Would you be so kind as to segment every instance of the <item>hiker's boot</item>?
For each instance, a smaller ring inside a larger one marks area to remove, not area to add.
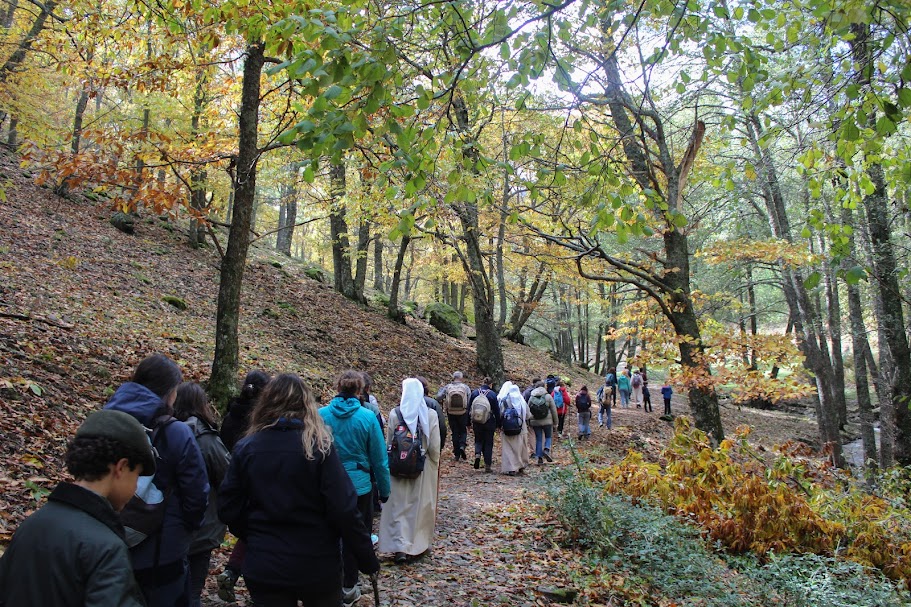
[[[547,462],[553,462],[553,460],[550,455],[549,452],[549,450],[545,450],[543,454],[543,458],[546,459]]]
[[[473,466],[476,470],[480,468],[480,464],[481,458],[480,456],[476,454],[476,456],[474,460]]]
[[[402,564],[406,563],[408,559],[407,555],[403,552],[396,552],[394,556],[394,562],[398,564]]]
[[[544,461],[543,458],[539,457],[537,461],[537,463],[539,466],[543,466],[544,465]]]
[[[234,590],[239,574],[231,569],[226,568],[222,573],[217,576],[217,593],[219,598],[224,601],[231,603],[236,602],[236,596]]]
[[[485,465],[484,473],[493,473],[491,465]]]

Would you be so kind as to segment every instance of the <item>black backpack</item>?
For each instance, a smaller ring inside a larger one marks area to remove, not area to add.
[[[412,434],[402,416],[401,408],[397,406],[395,410],[398,420],[398,424],[393,433],[391,444],[388,449],[388,461],[390,473],[393,477],[408,479],[417,479],[424,470],[426,456],[423,449],[421,428],[417,427],[417,434]]]
[[[154,475],[139,477],[136,492],[119,514],[120,520],[125,529],[126,534],[125,541],[130,548],[138,545],[153,536],[159,535],[163,523],[169,497],[171,493],[171,486],[164,493],[154,484]],[[155,419],[152,430],[148,432],[151,445],[159,466],[161,459],[156,449],[156,441],[161,431],[169,425],[177,421],[174,417],[166,414]]]
[[[504,399],[503,404],[501,418],[503,433],[508,436],[516,436],[520,434],[523,426],[524,421],[521,416],[518,410],[510,403],[508,399]]]

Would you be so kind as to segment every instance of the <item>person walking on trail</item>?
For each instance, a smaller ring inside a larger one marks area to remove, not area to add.
[[[201,595],[210,568],[212,551],[221,545],[228,527],[217,518],[217,494],[230,462],[230,453],[218,435],[215,414],[208,402],[205,392],[200,385],[192,382],[185,382],[178,387],[174,407],[174,417],[187,424],[193,433],[204,459],[208,479],[211,486],[207,508],[201,528],[194,534],[189,548],[190,607],[201,607]]]
[[[246,542],[247,553],[242,572],[255,606],[282,607],[303,603],[304,607],[339,607],[342,602],[342,543],[346,555],[353,557],[360,571],[367,574],[378,573],[380,566],[373,548],[369,530],[358,507],[358,497],[349,475],[342,463],[330,429],[323,421],[309,387],[296,374],[280,374],[263,390],[252,416],[249,434],[236,445],[219,497],[219,515],[234,534]],[[370,411],[362,410],[373,428],[376,424]]]
[[[598,414],[599,424],[602,428],[606,426],[608,430],[612,430],[612,409],[616,402],[613,397],[616,393],[616,383],[612,389],[606,383],[598,390],[596,394],[599,406]]]
[[[671,416],[671,399],[673,392],[673,390],[669,382],[667,382],[661,387],[661,392],[664,402],[664,416]]]
[[[543,465],[545,459],[549,462],[553,461],[550,455],[552,443],[553,428],[558,422],[558,413],[552,396],[548,394],[545,385],[541,384],[532,391],[528,406],[531,417],[529,423],[535,433],[535,455],[538,465]]]
[[[399,564],[407,562],[410,557],[419,556],[430,548],[434,532],[438,494],[441,447],[438,418],[430,412],[424,400],[421,383],[416,379],[410,378],[403,381],[400,405],[390,412],[387,430],[387,446],[391,457],[399,457],[399,448],[405,455],[404,446],[398,442],[404,437],[411,441],[413,458],[418,465],[406,476],[392,476],[392,493],[382,512],[380,519],[378,549],[382,552],[394,554],[394,561]]]
[[[469,421],[469,413],[471,389],[463,380],[463,374],[457,370],[453,375],[453,381],[440,389],[436,399],[442,403],[446,411],[452,436],[453,451],[455,460],[467,460],[466,448],[467,444],[467,429]]]
[[[607,426],[610,430],[610,425],[605,420],[605,416],[609,416],[612,407],[616,406],[617,396],[617,387],[618,383],[616,369],[615,367],[610,367],[605,377],[605,385],[606,389],[599,390],[599,403],[600,405],[598,415],[599,426]],[[605,401],[602,391],[606,393],[610,400],[610,406],[603,406]]]
[[[491,381],[490,377],[485,377],[481,386],[471,393],[471,407],[470,414],[472,422],[474,438],[474,469],[479,469],[482,456],[485,466],[485,473],[492,473],[492,455],[496,430],[500,423],[500,412],[496,395],[490,386]]]
[[[259,395],[270,380],[270,376],[262,371],[249,371],[245,377],[239,396],[231,400],[219,434],[225,446],[230,452],[241,438],[245,435],[249,428],[250,416],[257,402]],[[245,544],[239,538],[235,543],[223,572],[217,576],[218,597],[227,602],[234,602],[236,598],[234,589],[242,569],[245,552]]]
[[[556,407],[558,416],[558,426],[556,431],[562,439],[563,436],[564,424],[565,418],[569,410],[569,407],[572,401],[563,380],[558,380],[555,388],[552,394]]]
[[[190,601],[188,554],[192,538],[205,516],[210,488],[202,454],[191,429],[173,417],[173,407],[177,387],[182,381],[182,373],[175,362],[163,355],[157,354],[145,358],[135,369],[132,380],[120,386],[105,406],[107,410],[121,411],[131,415],[147,428],[152,428],[152,443],[160,458],[154,477],[145,481],[140,478],[140,484],[168,496],[160,525],[147,529],[148,533],[128,535],[134,573],[149,607],[187,607]],[[134,520],[137,512],[129,504],[121,515],[121,520]]]
[[[448,432],[445,414],[442,407],[438,401],[429,395],[428,384],[427,379],[421,376],[417,376],[413,379],[417,379],[422,385],[425,403],[429,409],[435,412],[438,418],[440,430],[440,438],[441,452],[445,448]]]
[[[583,385],[575,398],[575,402],[578,418],[578,436],[580,441],[588,438],[591,434],[591,427],[590,429],[592,401],[587,386]]]
[[[630,398],[631,404],[635,405],[637,409],[642,407],[643,395],[643,383],[642,376],[639,370],[633,372],[630,382],[631,391]]]
[[[523,390],[521,394],[526,403],[527,403],[533,389],[538,382],[543,381],[539,378],[534,378],[528,386]]]
[[[523,473],[529,462],[527,443],[529,414],[528,406],[517,386],[508,381],[503,384],[498,395],[498,401],[500,409],[501,447],[501,472],[511,476]]]
[[[145,602],[134,576],[124,530],[117,514],[134,495],[139,475],[154,475],[156,462],[146,431],[134,417],[122,412],[105,410],[90,413],[66,448],[65,465],[74,482],[60,482],[49,495],[45,504],[20,524],[7,548],[0,558],[0,605],[10,606],[97,607],[144,607]]]
[[[364,389],[363,374],[354,370],[345,370],[336,381],[337,394],[327,406],[319,408],[319,414],[332,432],[334,445],[340,461],[348,474],[357,494],[357,507],[366,528],[372,528],[373,512],[373,479],[375,479],[381,503],[385,502],[390,494],[390,479],[385,440],[375,415],[368,409],[362,406],[359,396]],[[343,549],[344,578],[343,583],[343,602],[346,606],[354,604],[361,596],[358,571],[358,558],[356,552],[345,545]]]
[[[653,408],[651,404],[651,398],[648,383],[647,369],[643,366],[640,370],[640,374],[642,382],[642,394],[643,408],[645,412],[652,412]]]
[[[617,389],[619,393],[621,408],[629,408],[629,404],[631,388],[630,378],[628,369],[625,369],[617,374]]]

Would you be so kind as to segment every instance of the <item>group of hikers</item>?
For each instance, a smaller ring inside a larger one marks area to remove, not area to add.
[[[501,473],[521,475],[532,459],[550,462],[554,434],[564,437],[564,423],[571,401],[577,406],[580,440],[589,437],[592,400],[585,385],[572,400],[563,381],[553,376],[534,381],[523,391],[507,380],[496,393],[489,377],[472,390],[460,371],[431,398],[424,377],[404,379],[399,405],[384,415],[373,393],[370,375],[356,370],[343,371],[335,382],[336,395],[323,407],[303,379],[289,372],[272,377],[261,371],[248,372],[238,397],[232,400],[220,428],[202,386],[185,381],[176,362],[158,353],[139,362],[130,381],[120,385],[103,409],[89,415],[66,447],[65,465],[75,481],[59,483],[42,508],[22,522],[0,561],[0,607],[94,605],[166,607],[199,606],[214,549],[222,545],[227,528],[237,538],[227,563],[217,579],[219,598],[233,602],[235,584],[242,575],[255,606],[351,607],[361,596],[359,573],[373,575],[381,568],[376,552],[389,553],[399,565],[429,550],[436,520],[441,454],[449,428],[455,461],[466,460],[469,427],[474,436],[474,469],[491,473],[495,435],[501,432]],[[648,395],[646,373],[617,373],[611,369],[598,393],[600,425],[611,426],[610,410],[619,391],[622,405],[628,406],[630,394]],[[376,510],[380,517],[377,536],[371,534]]]

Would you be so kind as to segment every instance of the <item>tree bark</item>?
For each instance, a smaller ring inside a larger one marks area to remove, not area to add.
[[[335,290],[349,299],[356,299],[350,256],[351,252],[344,200],[346,193],[346,166],[343,161],[338,163],[333,163],[330,167],[330,192],[331,200],[330,223],[330,234],[333,260],[334,286]]]
[[[903,465],[911,465],[911,369],[911,351],[905,329],[901,295],[898,280],[897,264],[891,240],[890,213],[885,177],[882,165],[877,161],[868,164],[867,174],[874,187],[874,192],[864,197],[863,203],[869,231],[873,255],[873,271],[876,288],[879,292],[883,307],[882,314],[879,318],[892,359],[891,383],[892,405],[895,422],[895,457],[897,462]],[[855,37],[850,42],[853,57],[859,67],[858,82],[865,90],[870,87],[872,72],[875,68],[868,24],[856,24],[851,27]],[[873,111],[868,117],[869,124],[875,127],[877,114]]]
[[[48,19],[55,9],[58,3],[57,0],[48,0],[40,5],[40,11],[33,22],[31,27],[14,51],[7,60],[0,68],[0,84],[5,83],[8,79],[19,67],[25,59],[33,44],[44,28]],[[12,13],[15,7],[10,7],[9,13],[10,25],[12,22]]]
[[[402,238],[394,266],[389,298],[388,313],[389,318],[397,322],[405,324],[405,316],[398,304],[402,269],[404,262],[405,254],[408,248],[411,238],[405,234]]]
[[[235,387],[239,365],[238,328],[241,293],[245,265],[250,239],[250,223],[256,188],[257,164],[260,152],[258,148],[258,126],[260,99],[260,83],[264,62],[264,47],[261,41],[248,44],[244,63],[239,127],[238,153],[233,184],[235,196],[232,220],[225,256],[222,260],[216,318],[216,343],[209,389],[213,401],[223,413]]]
[[[359,225],[358,234],[357,254],[355,266],[355,273],[353,287],[353,299],[360,302],[367,302],[364,294],[367,275],[369,245],[370,243],[370,227],[369,222],[362,220]]]
[[[511,341],[522,344],[521,332],[536,308],[545,295],[549,282],[546,272],[546,265],[541,263],[531,286],[526,293],[524,285],[521,286],[519,296],[512,309],[509,321],[509,329],[504,336]]]
[[[203,166],[195,166],[190,173],[190,199],[191,215],[189,235],[189,243],[193,248],[202,246],[205,242],[207,232],[205,215],[208,205],[206,197],[207,172]],[[196,85],[194,93],[194,99],[193,112],[191,118],[191,136],[195,140],[201,135],[202,117],[207,98],[206,96],[208,80],[204,68],[198,68],[196,74]]]
[[[383,251],[384,245],[383,239],[377,230],[374,241],[374,254],[373,258],[374,274],[373,286],[376,291],[380,292],[384,291]]]

